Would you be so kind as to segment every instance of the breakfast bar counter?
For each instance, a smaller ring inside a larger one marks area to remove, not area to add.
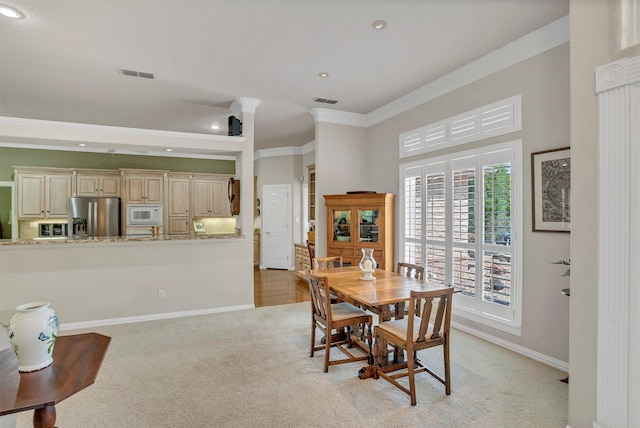
[[[166,235],[147,237],[140,236],[126,237],[127,236],[113,237],[81,238],[77,239],[65,237],[45,238],[7,239],[0,240],[0,246],[9,245],[19,245],[23,246],[42,245],[82,244],[103,243],[150,242],[173,241],[200,241],[223,240],[234,240],[246,238],[244,235],[230,234],[211,234],[207,235],[173,236]]]

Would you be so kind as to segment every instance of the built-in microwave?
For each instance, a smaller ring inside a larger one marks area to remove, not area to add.
[[[126,226],[163,226],[163,208],[162,204],[126,204]]]

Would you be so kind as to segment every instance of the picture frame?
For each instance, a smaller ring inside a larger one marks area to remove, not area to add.
[[[570,147],[561,148],[531,153],[533,225],[533,231],[552,232],[570,232],[571,218],[571,168]]]

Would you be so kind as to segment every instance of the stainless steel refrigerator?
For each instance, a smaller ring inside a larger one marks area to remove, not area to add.
[[[121,212],[120,205],[121,203],[120,198],[106,197],[71,197],[68,201],[68,230],[70,238],[115,237],[120,236],[120,220]]]

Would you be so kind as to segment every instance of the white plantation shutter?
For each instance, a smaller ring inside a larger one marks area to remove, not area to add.
[[[431,124],[400,134],[399,141],[400,159],[484,139],[522,130],[522,118],[521,95],[516,95],[438,122]]]
[[[522,222],[521,207],[521,142],[518,141],[401,165],[401,175],[404,185],[400,196],[403,212],[401,216],[404,233],[400,248],[405,249],[400,259],[425,266],[427,280],[454,286],[461,291],[454,299],[454,312],[458,315],[519,335],[521,318],[521,282],[520,263],[521,245],[516,238]]]

